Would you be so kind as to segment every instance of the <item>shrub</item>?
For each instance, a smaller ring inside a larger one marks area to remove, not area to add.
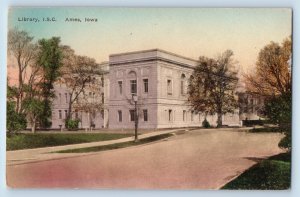
[[[292,109],[292,98],[291,91],[287,93],[282,95],[276,96],[268,100],[267,101],[265,107],[266,114],[269,118],[272,123],[277,124],[278,124],[285,134],[285,137],[280,141],[279,146],[279,147],[284,148],[288,148],[286,149],[291,150],[291,129]]]
[[[15,110],[15,103],[10,101],[8,102],[7,103],[7,119],[6,117],[7,132],[10,133],[16,132],[21,130],[26,129],[26,127],[27,123],[25,114],[18,114]]]
[[[80,121],[78,119],[74,120],[70,119],[67,119],[65,122],[66,128],[69,129],[78,129],[79,123]]]
[[[209,122],[208,122],[206,118],[202,123],[202,126],[205,128],[210,128],[211,126]]]

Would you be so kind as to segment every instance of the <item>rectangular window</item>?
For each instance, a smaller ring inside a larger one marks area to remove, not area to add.
[[[185,121],[186,114],[186,110],[183,110],[183,121]]]
[[[65,100],[67,104],[68,102],[68,95],[69,94],[65,93]]]
[[[146,109],[144,110],[143,111],[144,121],[148,121],[148,114]]]
[[[104,79],[105,78],[101,77],[101,86],[104,87]]]
[[[131,91],[130,89],[131,94],[136,94],[137,92],[137,81],[135,80],[130,80],[130,85]]]
[[[191,121],[194,121],[194,111],[191,111]]]
[[[168,113],[168,117],[169,121],[172,121],[172,110],[169,110]]]
[[[65,118],[67,118],[68,114],[68,110],[65,110]]]
[[[168,95],[172,95],[172,80],[168,79],[167,82],[167,93]]]
[[[61,103],[61,93],[59,93],[59,103]]]
[[[101,93],[101,99],[103,105],[104,103],[104,93]]]
[[[144,87],[144,92],[147,93],[148,93],[148,79],[143,79]]]
[[[122,81],[118,81],[119,91],[120,95],[122,95]]]
[[[120,110],[118,110],[118,118],[119,122],[122,122],[122,111]]]
[[[62,112],[63,111],[59,110],[59,119],[62,119]]]
[[[130,121],[135,121],[135,110],[129,110],[130,114]]]
[[[184,81],[181,81],[181,94],[184,95],[185,94],[184,87]]]
[[[78,111],[75,111],[75,119],[78,119],[79,118],[78,113]]]

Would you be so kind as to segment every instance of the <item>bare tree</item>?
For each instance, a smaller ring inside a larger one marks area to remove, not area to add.
[[[17,29],[10,29],[8,33],[8,53],[12,55],[15,59],[17,63],[18,69],[18,83],[16,99],[16,112],[19,113],[22,111],[22,101],[24,97],[24,84],[27,73],[26,72],[29,65],[35,60],[37,49],[37,45],[33,43],[33,37],[32,37],[25,31],[20,31]]]
[[[103,81],[101,79],[104,73],[100,67],[93,58],[91,58],[84,56],[80,56],[76,55],[72,49],[68,46],[64,46],[63,49],[64,58],[63,61],[63,66],[61,70],[62,77],[61,78],[63,83],[65,83],[70,92],[69,102],[68,119],[72,118],[72,112],[73,106],[75,102],[74,108],[79,110],[92,111],[96,110],[98,111],[103,108],[103,104],[100,99],[102,91],[101,89]]]

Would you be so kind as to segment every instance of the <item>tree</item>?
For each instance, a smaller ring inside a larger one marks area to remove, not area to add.
[[[99,111],[103,108],[101,87],[103,86],[103,75],[104,73],[94,59],[86,56],[80,56],[76,55],[72,49],[68,46],[63,46],[63,65],[61,69],[61,78],[62,82],[66,85],[69,90],[70,94],[69,101],[69,107],[67,120],[72,118],[72,109],[83,110],[91,114],[95,114],[95,111]],[[90,121],[92,121],[92,116],[90,116]]]
[[[8,33],[8,54],[11,54],[15,59],[17,63],[18,69],[18,82],[16,98],[16,112],[21,114],[22,110],[22,102],[24,95],[24,90],[23,88],[26,76],[26,71],[28,67],[35,59],[36,52],[37,48],[37,45],[32,42],[33,41],[33,37],[32,37],[25,31],[20,31],[17,29],[10,29]]]
[[[9,86],[7,86],[7,112],[6,123],[7,131],[9,134],[25,129],[27,124],[26,118],[25,114],[16,112],[15,109],[16,102],[14,101],[15,95],[17,92],[18,91],[14,88]]]
[[[42,102],[43,104],[42,113],[39,117],[40,125],[45,128],[51,126],[49,119],[51,116],[51,110],[52,100],[54,97],[54,87],[53,85],[60,75],[60,68],[62,65],[62,51],[60,45],[60,38],[56,37],[53,37],[49,39],[42,39],[38,41],[39,51],[37,55],[37,60],[36,64],[41,67],[42,72],[40,78],[41,78],[40,87],[41,92],[42,96]],[[37,101],[33,103],[38,103]]]
[[[277,43],[272,42],[264,47],[260,52],[256,64],[256,69],[254,73],[244,75],[247,91],[253,93],[265,96],[282,95],[291,92],[291,48],[292,44],[291,42],[291,38],[287,38],[289,39],[285,39],[281,46]]]
[[[31,129],[34,134],[36,127],[37,123],[39,123],[39,126],[45,128],[50,126],[49,118],[51,117],[51,107],[54,96],[53,84],[57,79],[59,75],[59,71],[61,64],[61,52],[59,44],[61,39],[54,37],[49,39],[42,39],[38,41],[38,51],[36,56],[35,61],[31,66],[31,70],[28,81],[28,84],[23,84],[25,96],[22,103],[27,116],[31,124]]]
[[[215,59],[204,57],[200,57],[198,66],[195,69],[189,81],[188,100],[191,104],[193,109],[198,112],[204,112],[205,115],[210,114],[217,114],[218,117],[217,122],[217,126],[220,127],[222,126],[222,115],[226,113],[233,113],[237,106],[237,102],[235,98],[234,92],[237,85],[238,80],[237,76],[237,72],[234,67],[235,63],[232,58],[233,54],[232,50],[227,50]]]
[[[291,73],[292,45],[291,36],[283,41],[282,45],[272,42],[264,47],[259,54],[255,72],[251,74],[245,75],[245,79],[247,91],[253,93],[259,94],[265,98],[265,102],[264,111],[266,115],[272,123],[277,124],[281,130],[285,133],[285,138],[283,138],[279,144],[280,147],[291,149],[291,124],[292,102],[292,90]]]
[[[264,110],[266,115],[272,123],[277,124],[281,130],[285,133],[285,138],[283,138],[279,144],[280,147],[291,149],[291,120],[292,98],[291,71],[292,43],[291,36],[283,41],[282,45],[272,42],[266,46],[260,51],[257,63],[256,64],[256,70],[253,74],[245,75],[246,87],[249,92],[255,92],[265,97],[265,105]]]

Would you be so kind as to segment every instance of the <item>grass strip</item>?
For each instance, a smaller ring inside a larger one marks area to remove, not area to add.
[[[249,132],[254,133],[273,133],[278,132],[280,133],[284,131],[280,128],[276,127],[266,127],[264,128],[254,128],[249,130]]]
[[[284,153],[277,155],[273,156],[266,160],[260,162],[247,170],[238,177],[232,181],[226,184],[222,189],[227,189],[250,190],[284,190],[290,188],[291,178],[291,157],[290,153]]]
[[[173,136],[173,134],[169,133],[165,134],[163,134],[155,136],[142,139],[141,139],[137,142],[132,141],[119,143],[115,144],[106,145],[102,146],[89,147],[85,148],[73,149],[58,151],[55,153],[79,153],[94,152],[110,150],[123,148],[133,146],[144,144],[156,141],[167,138]]]
[[[133,136],[133,134],[129,134],[107,133],[67,133],[63,134],[57,133],[45,133],[27,134],[19,133],[21,134],[16,134],[7,137],[7,150],[15,150],[35,148],[48,147],[64,145],[84,143],[100,141],[114,140],[117,139]]]

